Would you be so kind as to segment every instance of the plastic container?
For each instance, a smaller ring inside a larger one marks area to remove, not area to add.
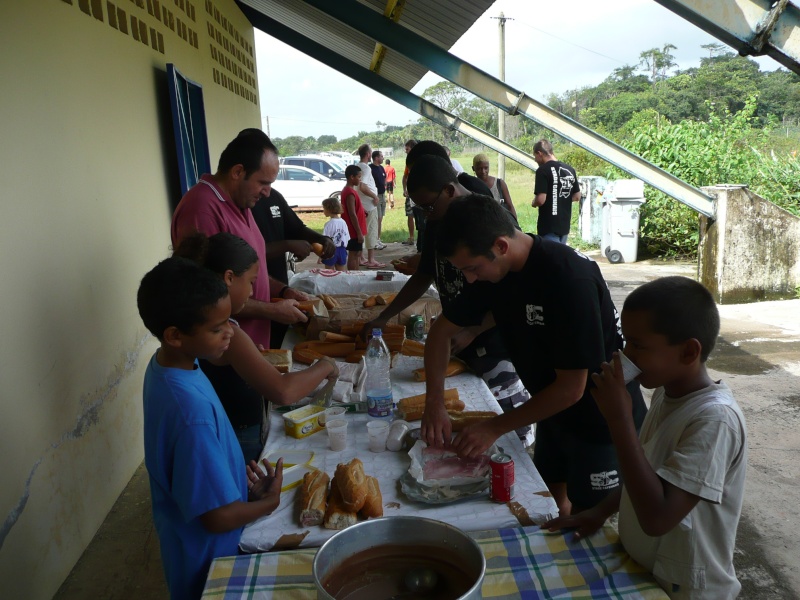
[[[319,415],[325,411],[325,407],[314,405],[308,405],[289,412],[283,415],[285,432],[291,437],[299,439],[306,437],[323,429],[322,425],[319,422]]]
[[[371,452],[382,452],[386,449],[386,445],[389,428],[389,423],[384,420],[374,420],[368,422],[366,425],[368,433],[368,447]]]
[[[366,390],[368,413],[371,417],[390,419],[393,413],[393,401],[390,374],[390,353],[383,339],[381,330],[376,328],[372,333],[372,337],[368,345],[365,356],[366,366]]]

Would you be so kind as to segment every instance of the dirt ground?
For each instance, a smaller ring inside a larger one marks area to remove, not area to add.
[[[743,588],[740,598],[747,600],[778,599],[800,599],[800,571],[797,567],[800,554],[800,456],[800,300],[721,306],[722,328],[720,339],[708,363],[713,376],[724,381],[731,387],[747,419],[749,442],[749,465],[743,513],[737,536],[735,567]],[[152,523],[146,470],[140,467],[82,557],[55,597],[59,600],[98,598],[125,600],[129,598],[166,598],[166,589],[161,569],[157,538]],[[696,265],[685,263],[645,261],[632,264],[610,265],[597,253],[589,253],[600,265],[617,307],[621,307],[628,293],[644,282],[666,275],[695,276]],[[408,254],[411,249],[393,242],[375,258],[383,262]],[[298,264],[298,271],[317,267],[315,257]]]

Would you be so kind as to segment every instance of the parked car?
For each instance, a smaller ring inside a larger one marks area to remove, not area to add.
[[[305,155],[303,156],[292,156],[283,158],[281,162],[285,165],[290,165],[303,166],[327,177],[331,179],[346,180],[345,172],[346,166],[341,161],[334,157],[314,155]]]
[[[339,197],[344,186],[342,180],[333,180],[305,167],[284,164],[280,166],[278,176],[273,185],[285,198],[289,206],[308,209],[316,209],[321,210],[321,201],[327,197]]]

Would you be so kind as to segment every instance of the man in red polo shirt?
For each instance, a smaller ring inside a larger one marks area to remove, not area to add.
[[[230,142],[221,155],[216,173],[203,175],[198,183],[185,194],[174,212],[171,229],[173,248],[187,235],[196,231],[211,235],[224,231],[241,237],[251,245],[258,255],[259,275],[253,287],[253,295],[236,318],[242,328],[256,343],[270,348],[270,324],[272,320],[287,324],[306,321],[306,317],[296,306],[296,300],[306,300],[307,296],[268,276],[264,239],[250,211],[262,196],[268,196],[279,169],[278,152],[266,134],[256,129],[246,129]],[[249,460],[264,436],[263,399],[244,383],[231,367],[216,367],[202,360],[201,367],[213,384],[245,450],[245,457]],[[295,301],[271,303],[271,297],[279,297]],[[248,439],[251,447],[246,450],[244,438]]]

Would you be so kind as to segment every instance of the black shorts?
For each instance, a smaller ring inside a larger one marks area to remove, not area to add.
[[[387,182],[386,185],[386,192],[388,193],[392,193],[394,189],[394,182]]]
[[[348,252],[359,252],[363,250],[363,242],[359,242],[352,238],[348,241],[347,248],[346,246]]]
[[[587,509],[597,505],[605,496],[619,488],[622,484],[621,472],[613,443],[591,442],[581,438],[548,419],[537,424],[533,462],[545,483],[567,483],[567,497],[577,509]]]

